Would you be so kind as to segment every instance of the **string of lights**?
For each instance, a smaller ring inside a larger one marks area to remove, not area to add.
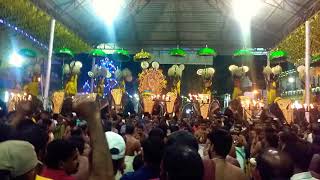
[[[37,39],[24,30],[18,27],[13,24],[12,24],[6,20],[0,18],[0,25],[3,25],[12,30],[13,30],[21,35],[25,37],[41,48],[47,50],[48,50],[48,47],[41,42]]]

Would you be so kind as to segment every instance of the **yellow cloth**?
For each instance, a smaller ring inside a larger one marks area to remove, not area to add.
[[[267,100],[268,104],[272,104],[275,100],[276,98],[276,83],[274,82],[272,82],[271,86],[268,91],[267,98]]]
[[[35,180],[54,180],[52,179],[47,178],[37,175]]]
[[[65,89],[65,93],[68,95],[73,95],[77,94],[77,82],[78,76],[76,75],[72,75],[72,77],[70,79],[67,83]]]
[[[104,79],[102,79],[99,83],[97,89],[97,94],[99,97],[103,97],[104,93]]]
[[[242,92],[240,88],[238,87],[234,87],[233,94],[232,95],[232,99],[236,99],[238,97],[242,95]]]
[[[31,82],[27,85],[28,93],[34,96],[38,96],[39,94],[39,82]]]
[[[176,87],[177,85],[177,90],[176,90],[178,97],[180,94],[181,89],[180,91],[181,88],[181,80],[178,81]]]

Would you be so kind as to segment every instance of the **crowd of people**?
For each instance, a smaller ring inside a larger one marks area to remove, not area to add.
[[[241,119],[234,107],[228,107],[224,116],[210,116],[209,120],[195,115],[184,118],[173,117],[169,115],[164,116],[152,115],[147,113],[126,115],[116,113],[106,107],[100,109],[96,103],[82,103],[74,107],[66,102],[60,114],[52,114],[35,107],[30,101],[20,102],[15,111],[6,114],[2,113],[0,128],[0,180],[114,180],[250,180],[305,180],[320,179],[320,123],[311,123],[304,126],[293,124],[287,124],[271,119],[265,119],[248,123]]]

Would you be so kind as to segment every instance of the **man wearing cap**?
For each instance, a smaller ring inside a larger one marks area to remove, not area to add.
[[[0,169],[2,176],[0,174],[0,179],[9,179],[14,178],[12,179],[29,180],[35,180],[36,176],[36,168],[39,162],[37,158],[37,156],[33,146],[29,143],[25,141],[9,140],[10,141],[5,141],[0,143]],[[3,173],[3,172],[7,172],[8,173]]]
[[[115,177],[116,180],[119,180],[123,174],[125,168],[124,161],[125,154],[126,150],[126,145],[124,140],[123,137],[116,133],[109,131],[105,133],[105,134],[111,155],[112,157],[113,169]]]

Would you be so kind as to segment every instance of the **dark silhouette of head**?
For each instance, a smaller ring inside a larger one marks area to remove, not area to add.
[[[224,158],[228,155],[232,146],[232,138],[231,134],[227,131],[223,129],[215,129],[215,130],[208,134],[208,139],[210,140],[212,147],[213,145],[212,149],[214,154],[220,156]]]
[[[165,176],[163,179],[170,180],[197,180],[202,179],[203,175],[203,169],[204,169],[203,165],[202,160],[198,152],[191,148],[186,146],[175,146],[175,145],[167,148],[164,155],[163,160],[163,169],[164,171],[162,175]]]
[[[293,163],[289,156],[285,153],[277,150],[273,148],[269,148],[260,153],[259,155],[256,159],[257,164],[256,168],[259,174],[260,178],[256,178],[254,179],[269,180],[289,180],[290,178],[293,174],[293,167],[294,169]]]

